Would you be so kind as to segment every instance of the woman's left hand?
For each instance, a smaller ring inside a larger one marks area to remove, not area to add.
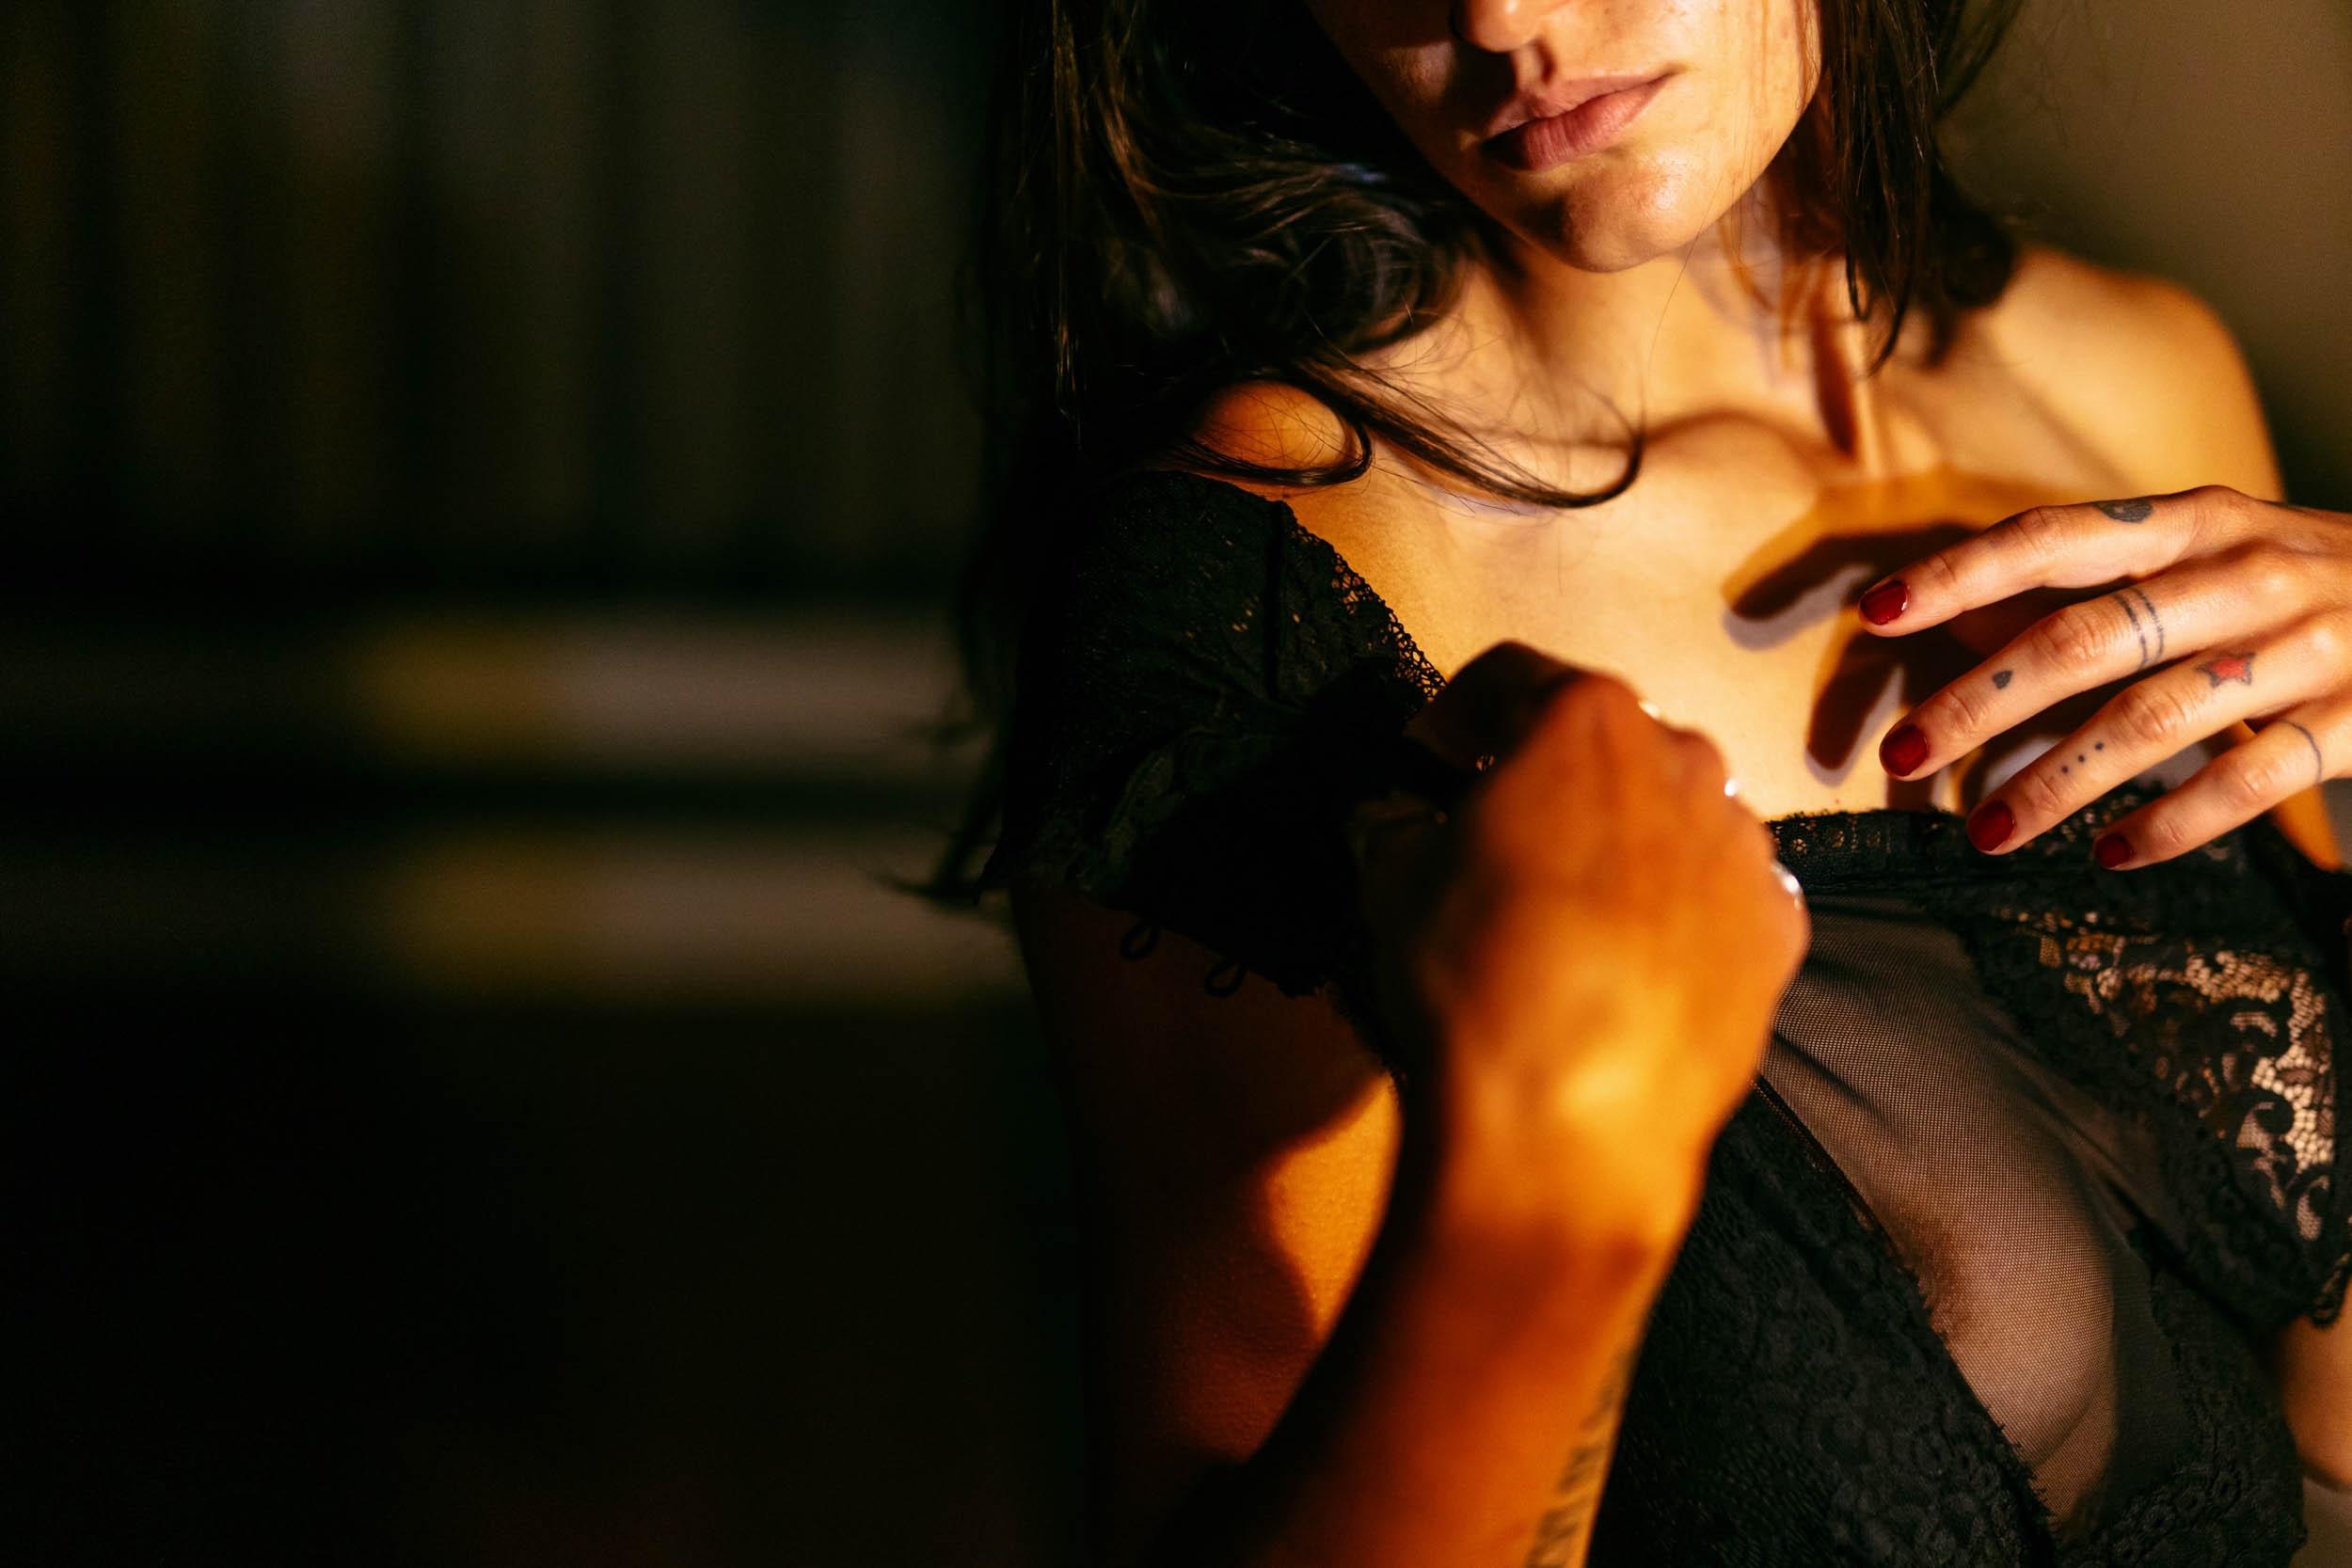
[[[2124,585],[2057,610],[2009,641],[1997,654],[1931,695],[1886,735],[1880,756],[1890,773],[1908,779],[1944,767],[2064,699],[2153,669],[2106,701],[2087,722],[1985,796],[1967,819],[1971,841],[1986,851],[2012,848],[2058,823],[2122,783],[2242,720],[2256,733],[2215,757],[2184,784],[2110,825],[2094,847],[2101,864],[2122,868],[2163,862],[2209,841],[2352,765],[2352,516],[2257,500],[2228,487],[2209,486],[2174,495],[2032,509],[1927,557],[1871,588],[1861,599],[1864,623],[1880,635],[1905,636],[2030,591]]]

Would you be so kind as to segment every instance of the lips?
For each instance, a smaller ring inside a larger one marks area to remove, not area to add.
[[[1644,110],[1666,79],[1662,76],[1605,78],[1572,85],[1548,103],[1533,97],[1515,100],[1497,119],[1506,127],[1484,143],[1486,152],[1506,166],[1531,173],[1549,168],[1597,150],[1613,142]]]

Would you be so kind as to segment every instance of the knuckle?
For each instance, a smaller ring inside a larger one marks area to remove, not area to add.
[[[2187,728],[2190,714],[2183,699],[2169,683],[2146,681],[2127,689],[2114,700],[2113,720],[2125,735],[2157,743],[2165,743],[2176,738]]]
[[[2046,562],[2062,551],[2071,528],[2063,509],[2048,506],[2037,506],[2018,515],[2011,523],[2015,543],[2029,562],[2037,564]]]
[[[2045,619],[2036,636],[2033,652],[2060,669],[2072,672],[2105,663],[2113,645],[2120,608],[2109,599],[2067,606]]]
[[[2232,549],[2229,557],[2241,591],[2249,593],[2266,605],[2276,605],[2295,600],[2302,590],[2303,565],[2297,554],[2270,540],[2256,540]]]
[[[2303,650],[2308,657],[2326,666],[2340,667],[2344,662],[2347,646],[2352,644],[2352,611],[2337,608],[2310,618],[2301,628]]]
[[[2241,758],[2219,769],[2213,783],[2217,799],[2233,810],[2249,816],[2260,811],[2284,796],[2286,782],[2278,754]],[[2242,750],[2233,757],[2242,756]]]
[[[2326,610],[2312,618],[2307,626],[2314,657],[2339,671],[2347,663],[2352,663],[2352,606],[2341,606]]]
[[[1913,572],[1931,577],[1934,580],[1933,586],[1940,591],[1948,592],[1957,590],[1961,582],[1961,572],[1950,551],[1934,554],[1909,569]]]
[[[1613,731],[1629,731],[1651,721],[1642,708],[1639,695],[1630,685],[1613,674],[1593,671],[1578,678],[1561,682],[1547,694],[1547,713],[1553,716],[1586,716]]]
[[[1488,645],[1465,665],[1460,674],[1515,672],[1533,664],[1547,662],[1539,651],[1518,638],[1502,638]]]
[[[2026,816],[2045,819],[2057,819],[2069,815],[2072,803],[2066,792],[2060,788],[2057,776],[2043,768],[2032,767],[2013,779],[2010,788],[2014,798],[2027,809]]]
[[[1706,736],[1692,732],[1685,732],[1677,736],[1677,744],[1692,783],[1719,795],[1728,772],[1727,762],[1715,743]]]
[[[2153,859],[2168,859],[2179,853],[2187,847],[2187,833],[2175,812],[2152,812],[2134,824],[2131,835],[2135,847],[2144,856]]]
[[[1943,693],[1938,701],[1943,712],[1930,717],[1941,721],[1933,727],[1960,736],[1976,735],[1991,726],[1994,720],[1991,696],[1983,689],[1981,682],[1963,682]]]
[[[2176,494],[2171,499],[2183,504],[2185,531],[2190,539],[2201,541],[2225,541],[2237,533],[2247,511],[2245,495],[2230,486],[2208,483]]]

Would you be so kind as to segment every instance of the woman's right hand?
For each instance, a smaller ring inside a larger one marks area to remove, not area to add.
[[[1695,1201],[1711,1142],[1752,1083],[1778,1003],[1810,942],[1805,908],[1775,858],[1772,835],[1727,789],[1724,761],[1708,738],[1655,721],[1627,684],[1505,641],[1468,663],[1405,732],[1464,769],[1491,758],[1447,812],[1376,816],[1361,836],[1365,910],[1378,951],[1384,1006],[1418,1057],[1406,1074],[1465,1184],[1488,1219],[1678,1238]]]

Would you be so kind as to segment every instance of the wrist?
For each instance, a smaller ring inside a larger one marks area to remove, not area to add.
[[[1453,1247],[1525,1259],[1530,1266],[1565,1268],[1581,1275],[1644,1276],[1670,1266],[1697,1207],[1715,1128],[1685,1128],[1683,1115],[1663,1112],[1655,1100],[1621,1085],[1596,1085],[1554,1072],[1509,1078],[1439,1069],[1406,1105],[1398,1196],[1419,1203],[1428,1233]]]

